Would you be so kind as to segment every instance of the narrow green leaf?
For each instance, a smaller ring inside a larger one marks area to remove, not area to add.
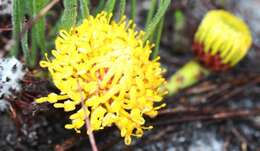
[[[17,56],[19,53],[19,42],[20,38],[19,38],[22,27],[24,12],[24,6],[22,0],[13,0],[12,5],[13,10],[12,17],[12,37],[15,42],[15,43],[11,51],[11,55],[17,57]]]
[[[89,17],[89,5],[90,1],[88,0],[79,0],[80,4],[80,8],[81,22],[82,20],[87,18],[88,15]]]
[[[106,5],[105,3],[104,11],[109,12],[107,13],[112,13],[114,9],[116,1],[117,0],[107,0]]]
[[[171,0],[161,0],[161,3],[158,10],[153,18],[149,24],[145,29],[145,33],[146,31],[144,38],[144,40],[150,39],[149,38],[154,31],[154,30],[157,26],[160,21],[165,14],[167,9],[171,2]]]
[[[94,15],[96,15],[103,9],[105,4],[105,0],[99,0],[98,3],[98,5],[94,12]]]
[[[28,31],[26,31],[23,35],[22,39],[21,37],[22,49],[25,60],[26,65],[30,66],[30,56],[29,52],[30,52],[28,44]]]
[[[32,38],[33,41],[34,39],[35,38],[37,44],[40,48],[42,56],[43,55],[46,53],[45,46],[45,21],[46,23],[45,17],[42,17],[41,19],[37,21],[37,22],[33,27],[33,28],[36,33],[35,32],[36,37],[33,37]],[[33,12],[33,17],[35,17],[40,11],[48,2],[48,0],[32,0],[33,4],[32,2],[33,8],[32,7]],[[35,55],[34,57],[36,57]]]
[[[126,1],[127,0],[120,0],[119,7],[119,14],[120,18],[125,15]]]
[[[36,28],[32,28],[31,33],[31,41],[30,56],[30,60],[29,65],[30,67],[34,67],[36,65],[37,55],[37,39],[36,41],[37,37],[37,32]]]
[[[38,32],[36,27],[35,24],[32,28],[30,34],[31,34],[30,38],[31,36],[31,46],[29,49],[28,44],[28,35],[29,37],[28,31],[25,31],[25,33],[22,38],[21,45],[22,43],[22,48],[24,55],[26,62],[27,60],[27,65],[30,67],[34,67],[34,66],[36,63],[36,59],[37,51],[36,53],[37,43],[37,32]],[[35,1],[37,0],[31,0],[26,2],[26,7],[30,10],[27,10],[27,14],[29,15],[31,19],[35,16],[37,15]]]
[[[131,0],[131,11],[130,18],[134,21],[135,21],[136,13],[136,0]]]
[[[68,30],[73,26],[76,24],[77,16],[77,0],[66,0],[62,1],[64,2],[64,11],[61,18],[60,25],[60,29],[63,29]]]
[[[151,4],[150,9],[149,9],[145,24],[145,27],[147,27],[151,20],[154,14],[157,2],[159,1],[157,0],[151,0],[150,2]]]
[[[155,45],[154,51],[153,51],[152,55],[152,59],[154,59],[158,56],[160,44],[162,32],[163,32],[164,18],[164,16],[159,23],[158,26],[156,34]]]

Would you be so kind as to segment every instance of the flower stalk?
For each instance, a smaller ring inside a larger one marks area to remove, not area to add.
[[[94,135],[91,129],[91,126],[90,121],[88,116],[85,116],[85,120],[86,126],[87,135],[89,136],[89,140],[91,145],[92,151],[98,151],[98,150],[95,139]],[[83,109],[85,115],[87,115],[87,110],[88,110],[86,106],[85,105],[85,101],[84,99],[82,87],[80,85],[79,81],[77,81],[78,87],[79,92],[80,90],[81,102],[81,106]]]
[[[188,87],[194,84],[203,78],[207,77],[210,73],[210,71],[206,68],[200,65],[200,63],[196,60],[192,60],[187,63],[170,78],[168,83],[167,86],[169,93],[169,95],[173,95],[177,93],[180,90]]]

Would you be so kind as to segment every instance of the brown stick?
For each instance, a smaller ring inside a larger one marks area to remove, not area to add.
[[[91,128],[90,122],[88,117],[89,116],[85,116],[85,120],[87,133],[89,137],[90,142],[92,149],[92,151],[98,151],[98,150],[94,136],[92,131]],[[80,86],[79,81],[77,81],[78,85],[78,88],[80,92],[81,98],[81,105],[84,111],[85,115],[86,115],[87,111],[86,113],[87,109],[84,103],[84,98],[82,94],[82,88]]]
[[[23,36],[27,30],[28,30],[40,19],[52,8],[55,4],[59,2],[59,0],[53,0],[45,6],[33,19],[28,21],[25,25],[23,29],[20,34],[20,37],[24,37]]]
[[[0,28],[0,32],[5,32],[12,31],[12,28]]]
[[[244,118],[250,116],[260,115],[260,108],[259,107],[248,109],[227,109],[219,110],[212,108],[203,109],[195,108],[184,110],[186,109],[179,111],[166,109],[158,114],[162,116],[165,115],[171,115],[171,120],[165,121],[167,122],[161,122],[157,124],[160,125],[165,125],[175,123],[179,123],[195,121],[217,120],[223,120],[235,118]],[[179,117],[179,116],[175,119],[174,120],[174,115],[179,115],[182,114],[182,118]],[[195,114],[196,112],[196,115],[191,115],[194,114]],[[193,113],[192,114],[188,114],[191,113]]]

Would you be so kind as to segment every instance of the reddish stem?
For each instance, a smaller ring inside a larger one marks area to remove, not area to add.
[[[92,151],[98,151],[98,150],[95,139],[93,133],[91,129],[90,121],[88,117],[89,116],[86,116],[85,117],[85,121],[86,125],[87,133],[89,137],[90,142],[92,149]],[[78,85],[78,88],[80,92],[81,98],[81,105],[83,109],[85,114],[86,115],[87,111],[87,109],[85,105],[84,104],[84,98],[82,94],[82,88],[80,86],[79,81],[77,81]]]

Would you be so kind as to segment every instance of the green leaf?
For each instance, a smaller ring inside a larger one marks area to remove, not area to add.
[[[23,18],[24,14],[24,5],[23,0],[13,0],[12,5],[13,10],[12,17],[12,37],[15,42],[14,46],[11,51],[11,55],[14,56],[18,57],[17,56],[19,52],[19,47],[20,33],[22,29]]]
[[[42,17],[42,18],[38,20],[36,24],[33,27],[33,31],[35,32],[35,36],[37,37],[32,37],[32,41],[33,40],[35,39],[37,44],[39,47],[41,51],[42,56],[43,55],[46,53],[45,46],[45,21],[46,23],[45,17]],[[48,2],[48,0],[31,0],[33,1],[32,6],[33,4],[33,16],[35,17],[40,11],[40,10],[44,8],[44,7]],[[35,55],[34,57],[36,57]]]
[[[144,40],[150,39],[149,38],[154,31],[160,21],[165,14],[167,9],[171,2],[171,0],[161,0],[161,3],[158,10],[153,18],[149,24],[145,29],[145,33],[146,31],[144,38]]]
[[[152,54],[152,59],[154,59],[158,56],[159,50],[160,45],[161,37],[163,30],[164,20],[164,16],[159,23],[157,29],[155,43],[155,47]]]
[[[103,9],[105,4],[105,0],[99,0],[98,3],[98,5],[93,14],[96,15]]]
[[[157,2],[159,1],[157,0],[151,0],[151,5],[149,10],[148,13],[146,20],[145,27],[147,27],[151,20],[154,14]]]
[[[63,1],[64,3],[64,10],[61,18],[60,25],[60,29],[63,29],[68,30],[76,24],[77,18],[77,0],[65,0]]]
[[[131,0],[131,4],[130,17],[133,21],[135,21],[136,13],[136,0]]]
[[[28,45],[29,41],[28,40],[29,34],[28,30],[25,31],[23,36],[22,39],[21,43],[23,52],[26,62],[29,67],[33,67],[35,65],[36,61],[36,57],[37,51],[36,53],[37,43],[37,33],[36,26],[34,25],[31,30],[30,35],[31,33],[31,46],[29,49]],[[26,2],[26,7],[28,8],[27,13],[30,16],[31,20],[35,16],[37,15],[35,3],[36,0],[31,0]]]
[[[37,39],[36,41],[37,37],[37,31],[34,27],[33,29],[32,27],[31,34],[32,39],[31,37],[31,43],[30,56],[30,60],[29,65],[30,67],[34,67],[36,63],[37,55]]]
[[[28,31],[26,31],[23,35],[22,39],[21,37],[22,49],[25,60],[25,62],[28,66],[30,63],[30,56],[29,52],[30,52],[28,44]]]
[[[116,1],[117,0],[108,0],[105,5],[104,10],[105,11],[109,13],[112,13],[114,9]]]
[[[127,0],[120,0],[119,7],[119,14],[120,18],[125,15],[126,1]]]
[[[80,4],[80,8],[81,22],[84,18],[85,20],[89,15],[89,5],[90,1],[88,0],[79,0]]]

